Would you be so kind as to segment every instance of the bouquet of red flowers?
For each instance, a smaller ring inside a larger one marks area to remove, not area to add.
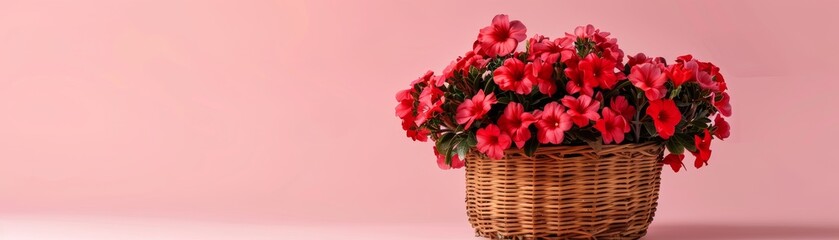
[[[471,50],[454,60],[437,76],[431,70],[411,83],[409,88],[398,92],[396,112],[408,137],[416,141],[435,140],[434,150],[440,169],[463,168],[465,156],[471,151],[495,159],[504,158],[506,149],[517,148],[529,156],[541,145],[573,145],[588,144],[597,149],[603,144],[662,142],[670,154],[662,160],[677,172],[682,168],[685,150],[695,156],[694,167],[699,168],[709,163],[711,139],[724,139],[730,136],[730,127],[724,118],[731,115],[730,99],[724,78],[718,67],[709,62],[702,62],[689,55],[680,56],[670,65],[662,57],[649,57],[642,53],[631,56],[624,62],[624,53],[619,47],[615,38],[591,25],[577,27],[574,32],[553,40],[538,34],[528,39],[522,51],[516,49],[526,38],[526,27],[519,21],[510,21],[506,15],[498,15],[493,18],[491,25],[481,29]]]

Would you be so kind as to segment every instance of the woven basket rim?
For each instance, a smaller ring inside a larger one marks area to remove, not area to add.
[[[611,152],[617,150],[621,150],[631,148],[638,148],[652,146],[659,146],[663,144],[662,142],[654,141],[648,141],[646,142],[638,143],[606,144],[602,145],[600,152]],[[540,144],[537,151],[552,150],[563,150],[571,152],[584,151],[589,151],[598,152],[589,145],[588,144],[576,145],[572,145]],[[524,154],[524,149],[511,148],[506,150],[505,149],[505,154]]]

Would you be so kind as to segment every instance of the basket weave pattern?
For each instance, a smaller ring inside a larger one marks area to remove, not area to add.
[[[606,145],[598,151],[588,146],[541,146],[532,157],[527,157],[519,150],[509,150],[503,160],[484,159],[476,155],[468,156],[466,165],[466,199],[469,221],[478,236],[495,239],[638,239],[644,236],[656,209],[659,190],[663,145],[655,143]]]

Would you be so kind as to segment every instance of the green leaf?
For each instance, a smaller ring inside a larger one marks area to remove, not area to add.
[[[446,160],[446,164],[450,166],[451,164],[453,155],[457,152],[455,148],[463,142],[465,138],[461,135],[457,135],[451,139],[451,143],[449,145],[447,149],[445,149]]]
[[[472,133],[466,133],[467,135],[467,139],[466,143],[470,145],[471,146],[476,146],[477,144],[477,142],[476,135]]]
[[[689,135],[685,134],[678,134],[673,136],[679,143],[681,145],[686,149],[689,151],[694,152],[696,151],[696,147]]]
[[[502,97],[497,98],[497,103],[504,104],[506,104],[510,102],[511,100],[510,98],[506,96],[502,96]]]
[[[643,125],[646,130],[650,135],[650,137],[658,136],[657,130],[656,130],[654,122],[644,122]]]
[[[460,157],[458,158],[464,159],[468,153],[471,148],[466,142],[467,141],[461,141],[456,148],[456,154]]]
[[[683,154],[684,152],[684,146],[681,144],[679,142],[676,138],[672,137],[666,141],[665,145],[668,151],[673,154]]]
[[[678,87],[674,89],[670,92],[670,97],[668,98],[673,99],[677,96],[678,96],[681,90],[681,86]]]
[[[445,149],[450,149],[450,146],[451,140],[455,135],[455,134],[451,132],[446,132],[448,133],[444,133],[436,142],[435,145],[439,153],[444,153]]]
[[[606,98],[610,98],[618,94],[621,89],[630,84],[631,84],[631,82],[627,80],[622,80],[620,83],[606,94]]]
[[[534,133],[531,138],[527,141],[526,142],[524,146],[524,153],[529,157],[533,157],[533,155],[538,148],[539,144],[535,133]]]
[[[704,129],[709,127],[708,123],[703,122],[699,121],[695,121],[691,123],[693,124],[691,125],[693,125],[698,128],[700,129]]]

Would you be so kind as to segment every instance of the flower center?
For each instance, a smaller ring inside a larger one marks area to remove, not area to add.
[[[498,137],[490,137],[488,140],[488,144],[493,145],[499,144],[498,143]]]
[[[501,28],[496,28],[494,32],[493,36],[497,42],[503,42],[505,41],[509,38],[510,34],[509,30]]]
[[[659,120],[663,122],[667,122],[667,121],[669,118],[668,114],[666,112],[662,111],[663,112],[660,112],[658,116]]]

